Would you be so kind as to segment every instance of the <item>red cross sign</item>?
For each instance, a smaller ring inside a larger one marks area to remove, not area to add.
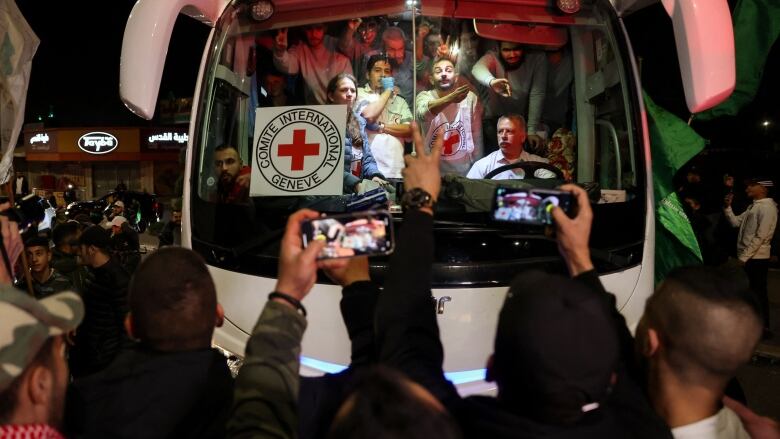
[[[278,144],[278,157],[292,157],[291,164],[291,171],[300,171],[304,169],[304,161],[306,156],[315,156],[319,155],[320,143],[306,143],[305,139],[306,135],[306,129],[295,129],[293,132],[293,144]]]

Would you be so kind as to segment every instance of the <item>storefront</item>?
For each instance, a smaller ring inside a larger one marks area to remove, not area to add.
[[[30,130],[24,132],[26,169],[31,188],[42,190],[63,191],[70,185],[75,187],[81,199],[93,199],[113,190],[118,184],[124,184],[130,190],[153,192],[162,197],[175,197],[176,183],[184,170],[180,163],[180,156],[186,148],[188,137],[185,127],[170,128],[159,127],[154,128],[73,128]]]

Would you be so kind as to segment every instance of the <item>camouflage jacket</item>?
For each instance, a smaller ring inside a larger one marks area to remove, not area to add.
[[[229,438],[298,438],[298,406],[300,354],[302,337],[307,323],[304,317],[295,310],[284,304],[268,301],[247,344],[245,361],[236,379],[233,408],[227,428]]]

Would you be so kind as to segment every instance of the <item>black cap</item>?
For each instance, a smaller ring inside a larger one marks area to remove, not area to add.
[[[619,345],[618,334],[607,302],[601,293],[592,290],[583,283],[558,275],[553,275],[537,271],[530,271],[517,276],[513,281],[499,316],[492,371],[499,388],[499,399],[508,406],[543,423],[566,424],[576,422],[588,412],[601,407],[610,390],[612,375],[619,361]]]
[[[111,240],[108,232],[101,227],[96,225],[94,225],[85,229],[80,236],[79,241],[80,245],[94,246],[103,249],[109,248],[111,245]]]

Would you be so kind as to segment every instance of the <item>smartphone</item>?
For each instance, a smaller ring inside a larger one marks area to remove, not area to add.
[[[327,244],[320,253],[317,259],[345,258],[363,256],[386,255],[392,253],[394,246],[394,238],[392,216],[388,211],[363,211],[322,217],[302,222],[302,237],[304,249],[313,241],[323,241]]]
[[[492,218],[497,221],[543,226],[553,224],[553,219],[551,213],[553,207],[557,206],[563,209],[566,214],[571,216],[575,202],[571,192],[548,189],[526,189],[497,187],[494,199],[494,207],[492,211]]]

